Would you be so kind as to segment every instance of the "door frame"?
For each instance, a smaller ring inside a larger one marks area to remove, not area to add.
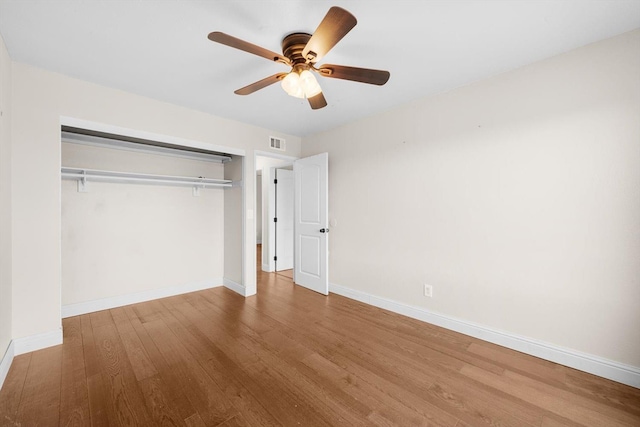
[[[280,160],[287,161],[293,164],[293,162],[299,158],[292,156],[276,153],[258,150],[254,150],[253,166],[254,164],[253,173],[254,203],[254,207],[257,199],[257,192],[262,190],[257,188],[257,157],[265,157]],[[254,231],[255,229],[255,225],[258,220],[262,221],[263,216],[262,212],[256,212],[254,216]],[[267,267],[269,272],[274,272],[275,266],[271,257],[269,258]],[[254,247],[257,245],[257,238],[255,232],[252,238]],[[264,238],[265,227],[263,227],[263,236],[262,243],[264,252],[265,239]],[[271,214],[273,205],[270,201],[268,209]],[[253,264],[256,269],[256,276],[257,274],[257,269],[255,259]],[[264,211],[264,200],[263,198],[262,208]],[[263,172],[263,181],[264,179],[264,170]],[[267,244],[271,244],[268,241]],[[262,261],[260,265],[263,265]]]
[[[295,240],[294,233],[295,187],[294,189],[295,181],[293,169],[293,164],[284,164],[280,166],[270,167],[274,179],[268,183],[269,189],[269,199],[275,202],[269,204],[269,210],[267,222],[269,226],[269,235],[274,237],[269,239],[270,253],[277,257],[279,249],[279,243],[284,240],[278,234],[283,216],[278,210],[278,200],[282,201],[282,189],[281,182],[275,185],[274,180],[280,180],[278,171],[284,170],[291,173],[291,184],[292,186],[290,190],[291,204],[290,218],[291,222],[291,238],[290,242],[293,253],[294,241]],[[272,256],[268,263],[274,263],[273,272],[283,271],[283,269],[278,270],[278,261],[274,261]],[[295,255],[292,255],[291,266],[292,270],[294,267],[294,263]],[[278,222],[270,221],[270,218],[278,218]]]

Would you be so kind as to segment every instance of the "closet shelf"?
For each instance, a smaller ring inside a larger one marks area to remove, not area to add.
[[[81,168],[61,167],[61,175],[63,179],[73,179],[78,180],[80,189],[80,184],[84,185],[88,181],[136,183],[159,184],[181,186],[191,186],[195,188],[222,187],[232,187],[233,181],[200,177],[191,177],[137,173],[112,171],[98,170]]]

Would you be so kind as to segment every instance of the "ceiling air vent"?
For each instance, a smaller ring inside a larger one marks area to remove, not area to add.
[[[270,137],[270,148],[282,151],[285,151],[285,140],[280,138],[272,137]]]

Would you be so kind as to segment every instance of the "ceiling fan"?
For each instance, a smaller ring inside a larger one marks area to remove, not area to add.
[[[313,73],[317,73],[324,77],[334,78],[384,86],[391,74],[387,71],[327,64],[316,67],[316,63],[322,59],[357,23],[356,18],[349,12],[339,7],[331,7],[313,35],[305,33],[293,33],[286,36],[282,41],[282,55],[261,47],[231,36],[221,32],[211,32],[207,37],[212,41],[226,45],[291,67],[291,71],[287,73],[277,73],[235,91],[239,95],[247,95],[280,81],[283,88],[288,94],[295,97],[308,99],[311,109],[319,109],[325,107],[327,103],[320,87]]]

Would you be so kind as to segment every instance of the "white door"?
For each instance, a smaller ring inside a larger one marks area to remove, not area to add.
[[[276,169],[275,173],[276,185],[275,195],[276,203],[276,209],[275,213],[277,220],[275,223],[276,262],[275,260],[276,271],[280,271],[293,269],[294,261],[294,175],[293,171],[284,169]]]
[[[297,284],[328,296],[328,153],[324,153],[294,161],[295,189],[295,258],[294,281]]]

